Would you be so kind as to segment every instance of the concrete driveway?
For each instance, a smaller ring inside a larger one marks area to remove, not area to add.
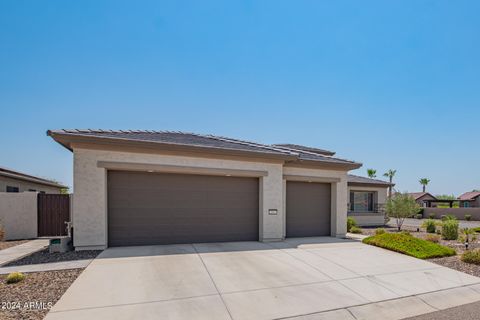
[[[431,263],[363,244],[359,242],[325,237],[317,238],[290,239],[284,242],[274,243],[247,242],[111,248],[106,250],[88,266],[49,313],[46,319],[204,319],[208,320],[245,319],[280,319],[293,318],[298,320],[329,319],[398,319],[439,310],[480,300],[480,279]]]

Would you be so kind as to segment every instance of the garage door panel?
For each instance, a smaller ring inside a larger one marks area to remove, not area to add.
[[[313,183],[294,181],[287,181],[286,202],[286,236],[289,237],[329,236],[331,232],[331,185],[327,183]]]
[[[259,209],[258,178],[248,178],[208,176],[110,171],[108,175],[108,196],[109,214],[108,229],[110,246],[204,242],[227,241],[241,241],[258,240],[258,213]]]

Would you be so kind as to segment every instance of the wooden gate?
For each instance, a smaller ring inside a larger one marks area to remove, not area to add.
[[[69,195],[61,194],[45,194],[39,193],[37,198],[38,210],[38,237],[47,236],[62,236],[67,235],[66,226],[65,222],[70,221],[70,199]]]

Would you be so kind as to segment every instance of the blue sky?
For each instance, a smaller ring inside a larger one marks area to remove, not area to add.
[[[46,129],[77,128],[180,130],[222,135],[268,143],[291,142],[335,150],[339,156],[365,163],[357,173],[364,175],[367,168],[375,168],[381,173],[390,168],[397,169],[396,183],[400,190],[416,191],[420,190],[419,177],[431,178],[429,189],[432,193],[458,194],[480,186],[478,127],[480,119],[480,26],[478,1],[355,1],[279,1],[0,1],[0,165],[72,184],[72,154],[45,135]]]

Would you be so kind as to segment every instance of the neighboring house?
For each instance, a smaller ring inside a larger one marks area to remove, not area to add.
[[[467,192],[463,194],[458,197],[458,200],[460,200],[459,206],[462,208],[475,207],[480,207],[480,192],[473,191],[471,192]]]
[[[51,193],[56,194],[60,193],[61,189],[68,188],[56,182],[26,174],[6,168],[0,167],[0,192],[32,192]]]
[[[73,153],[74,163],[74,181],[73,214],[74,244],[77,250],[102,249],[111,246],[145,245],[202,242],[241,241],[277,241],[289,237],[330,236],[344,237],[346,232],[347,182],[347,171],[359,168],[362,164],[333,157],[334,152],[295,145],[267,145],[223,137],[177,132],[154,131],[54,130],[46,133]]]
[[[439,200],[428,192],[417,192],[415,193],[407,193],[412,197],[413,197],[418,204],[422,207],[428,207],[430,206],[429,202]]]
[[[385,222],[385,212],[384,207],[387,200],[390,183],[385,181],[374,179],[353,175],[348,175],[348,216],[353,217],[358,226],[382,226]]]

